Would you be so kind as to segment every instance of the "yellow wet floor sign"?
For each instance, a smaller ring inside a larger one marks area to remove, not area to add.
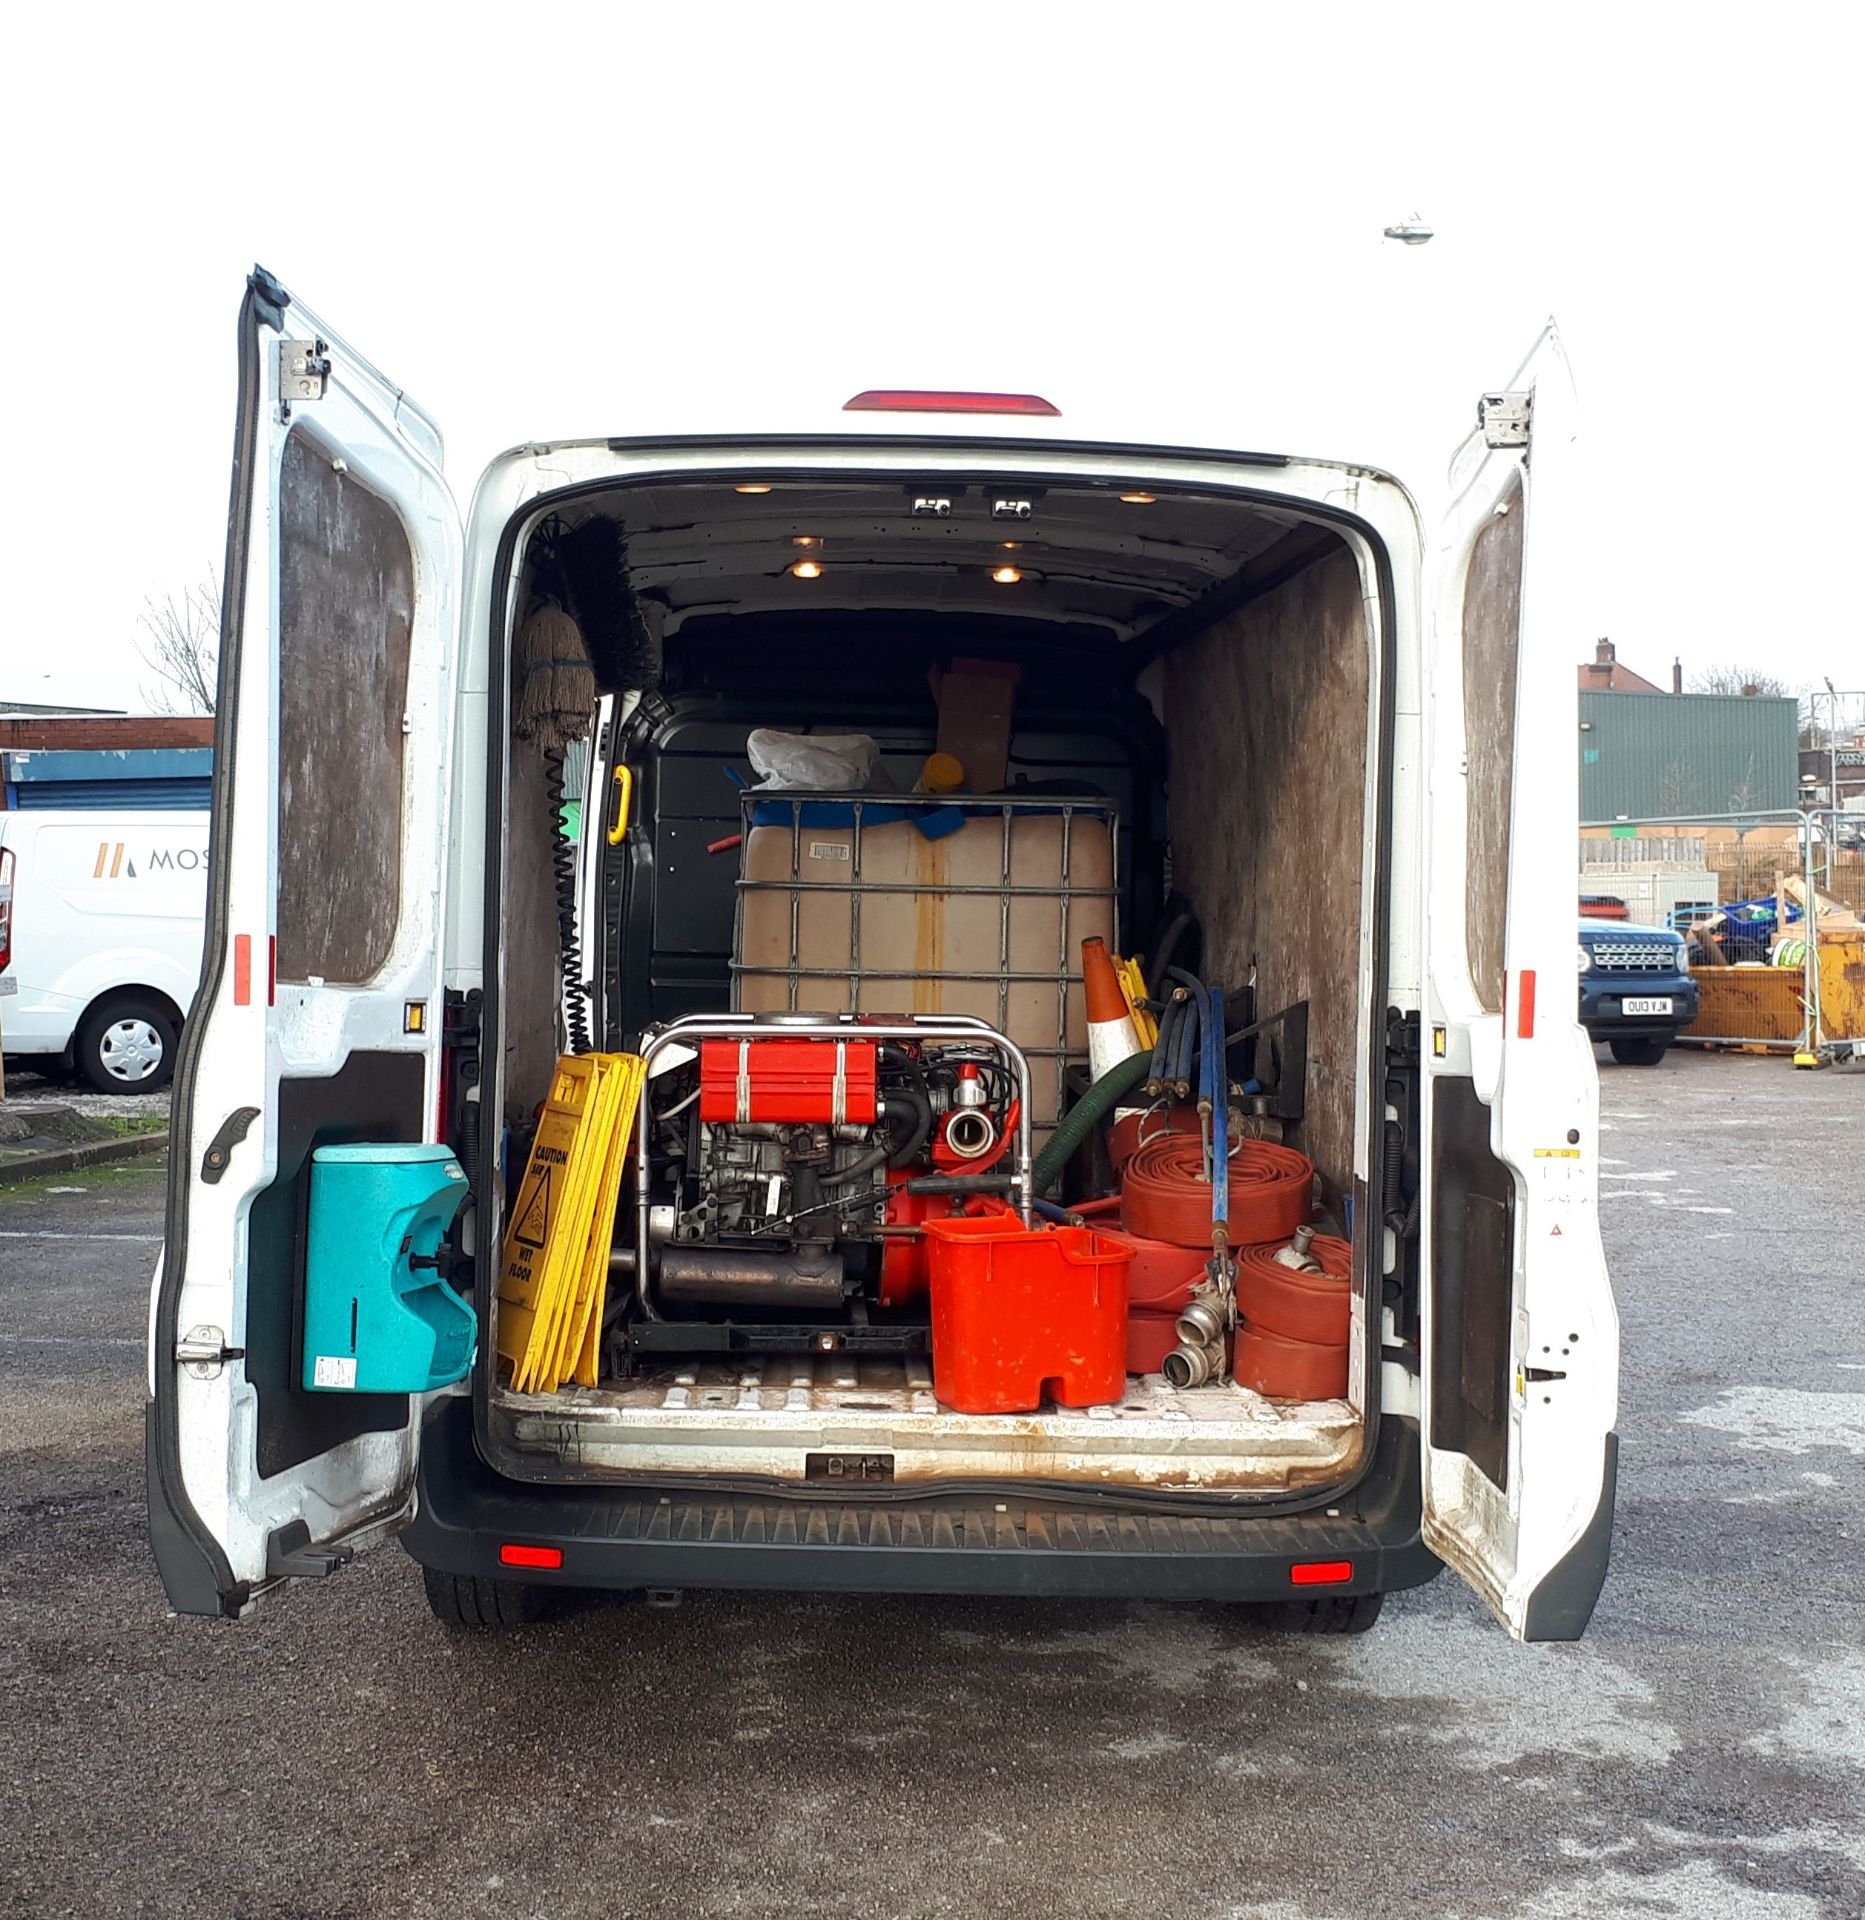
[[[587,1387],[596,1384],[604,1292],[617,1200],[645,1071],[639,1056],[589,1054],[560,1058],[509,1218],[498,1291],[498,1352],[511,1365],[511,1385],[522,1391],[553,1391],[573,1377]]]

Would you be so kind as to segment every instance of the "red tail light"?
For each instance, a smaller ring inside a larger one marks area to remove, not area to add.
[[[843,411],[863,411],[986,414],[1060,417],[1060,408],[1037,395],[955,391],[879,389],[861,392],[845,403]]]
[[[564,1555],[560,1548],[516,1543],[503,1543],[499,1550],[499,1558],[502,1565],[527,1568],[553,1570],[562,1568]]]
[[[1352,1579],[1353,1569],[1351,1561],[1341,1560],[1293,1564],[1290,1569],[1291,1583],[1298,1585],[1321,1585],[1342,1583]]]
[[[15,857],[11,850],[0,848],[0,970],[4,970],[10,961]]]

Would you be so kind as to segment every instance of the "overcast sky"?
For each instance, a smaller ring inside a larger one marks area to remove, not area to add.
[[[35,9],[10,18],[5,126],[5,535],[13,587],[0,641],[0,697],[139,708],[138,611],[219,571],[234,398],[234,323],[246,270],[260,260],[438,418],[461,504],[493,452],[531,437],[814,418],[872,383],[1035,388],[1080,422],[1117,418],[1152,439],[1204,422],[1206,441],[1392,462],[1427,492],[1484,388],[1505,379],[1550,312],[1560,320],[1581,390],[1594,560],[1575,660],[1603,633],[1649,678],[1740,660],[1802,685],[1865,685],[1859,616],[1840,591],[1865,504],[1860,462],[1858,8],[1123,5],[741,6],[403,8],[381,3],[281,11]],[[1440,236],[1416,251],[1380,239],[1382,226],[1417,209]]]

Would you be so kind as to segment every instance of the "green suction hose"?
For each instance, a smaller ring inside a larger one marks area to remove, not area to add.
[[[1147,1079],[1152,1056],[1149,1050],[1131,1055],[1104,1074],[1064,1116],[1034,1164],[1033,1175],[1035,1193],[1040,1196],[1055,1184],[1073,1154],[1095,1127],[1108,1117],[1118,1103]]]

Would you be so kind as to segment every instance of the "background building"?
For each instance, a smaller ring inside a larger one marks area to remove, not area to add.
[[[1579,692],[1580,816],[1583,822],[1689,819],[1790,810],[1799,804],[1798,702],[1790,697],[1587,690]]]
[[[213,728],[212,717],[144,716],[82,714],[30,715],[0,716],[0,808],[169,809],[205,808],[210,804]]]
[[[1595,660],[1578,666],[1578,683],[1581,690],[1656,693],[1664,691],[1617,660],[1615,644],[1609,639],[1601,638],[1596,644]],[[1672,692],[1681,692],[1682,674],[1681,661],[1674,661],[1672,673]]]

